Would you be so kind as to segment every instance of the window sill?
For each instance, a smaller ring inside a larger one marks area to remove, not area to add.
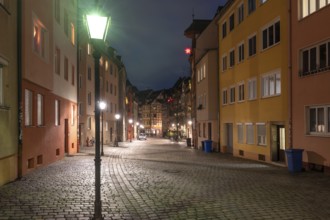
[[[277,97],[281,96],[281,94],[274,94],[276,95],[263,96],[260,98],[265,99],[270,98]]]
[[[314,133],[307,133],[306,136],[311,137],[320,137],[323,138],[321,137],[328,138],[330,137],[330,133],[318,133],[314,132],[316,133],[312,132]]]

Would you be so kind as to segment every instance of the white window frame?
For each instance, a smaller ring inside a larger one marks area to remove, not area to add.
[[[231,104],[235,103],[236,97],[236,87],[235,86],[231,86],[229,90],[229,103]]]
[[[25,123],[25,126],[32,126],[33,124],[33,92],[31,90],[25,89],[25,115],[24,113],[25,119],[24,118]]]
[[[60,124],[60,102],[59,100],[55,100],[55,110],[54,108],[55,114],[55,126],[59,126]]]
[[[242,42],[237,46],[238,50],[238,63],[240,63],[244,61],[245,54],[244,41]]]
[[[264,27],[261,31],[261,46],[262,50],[265,50],[276,45],[280,43],[281,39],[281,35],[280,37],[281,31],[281,25],[280,18],[277,18],[269,24]],[[279,29],[277,30],[276,27],[277,24],[279,24]],[[277,34],[277,32],[278,30],[279,31],[278,35],[278,39],[276,38]],[[266,39],[264,39],[264,33],[266,33]],[[272,37],[270,34],[270,30],[272,30]]]
[[[267,127],[265,123],[256,123],[257,129],[257,144],[260,146],[266,146],[267,144]]]
[[[255,77],[256,78],[252,78],[248,80],[248,100],[256,100],[257,98],[257,78]]]
[[[37,126],[43,126],[44,124],[44,96],[41,94],[37,94]]]
[[[237,141],[239,144],[243,144],[244,142],[244,131],[243,124],[241,123],[237,123]]]
[[[255,144],[255,137],[254,132],[255,134],[254,128],[254,124],[252,123],[245,123],[246,131],[246,144]]]
[[[330,105],[322,105],[318,106],[310,106],[306,107],[306,114],[307,134],[312,135],[320,135],[318,136],[330,135]],[[311,118],[311,109],[315,110],[315,118],[313,124],[315,125],[312,125]],[[320,111],[321,110],[323,111],[322,115]]]
[[[232,48],[229,52],[229,68],[233,68],[235,65],[235,48]]]
[[[301,0],[299,1],[300,5],[300,19],[304,18],[316,12],[322,8],[330,4],[330,0],[322,0],[323,4],[319,4],[321,3],[320,0]]]
[[[243,102],[245,99],[245,85],[243,80],[242,82],[238,83],[238,102]]]
[[[277,96],[281,95],[281,83],[281,74],[280,70],[277,70],[270,72],[261,76],[261,97],[263,98]]]
[[[226,71],[227,69],[227,63],[228,65],[227,58],[227,54],[224,54],[222,57],[222,72]]]
[[[237,10],[238,24],[242,23],[244,20],[244,2],[243,2],[238,6]]]
[[[222,91],[222,103],[223,105],[227,105],[228,103],[228,92],[227,88],[224,88]]]
[[[248,37],[248,56],[251,57],[255,55],[256,55],[257,51],[257,37],[256,33]],[[255,42],[253,42],[253,39],[255,39]]]

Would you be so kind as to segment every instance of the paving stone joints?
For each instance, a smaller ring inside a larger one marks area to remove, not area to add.
[[[218,153],[206,153],[194,149],[188,148],[182,143],[172,143],[168,140],[150,139],[146,141],[134,141],[130,143],[120,143],[120,147],[105,146],[105,155],[102,159],[101,175],[102,212],[105,219],[314,219],[330,219],[330,178],[322,173],[312,172],[306,172],[291,174],[285,168],[234,157]],[[10,183],[0,188],[0,220],[5,219],[92,219],[94,210],[94,147],[84,148],[75,157],[68,157],[47,167],[35,171],[25,176],[22,180]]]

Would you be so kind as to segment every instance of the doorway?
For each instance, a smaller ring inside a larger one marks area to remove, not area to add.
[[[273,162],[285,162],[285,129],[284,125],[277,125],[273,124],[271,127],[271,157]]]
[[[233,152],[233,124],[231,123],[227,123],[226,126],[227,142],[227,150],[226,150],[227,152],[232,154]]]
[[[69,144],[69,124],[68,119],[65,119],[64,122],[64,150],[65,154],[68,154]]]

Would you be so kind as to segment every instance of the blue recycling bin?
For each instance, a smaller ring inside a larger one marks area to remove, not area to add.
[[[297,172],[301,172],[302,170],[302,154],[304,150],[302,149],[289,149],[285,150],[287,158],[287,161],[289,172],[293,173]]]
[[[212,152],[212,140],[204,140],[204,151],[207,153]]]

